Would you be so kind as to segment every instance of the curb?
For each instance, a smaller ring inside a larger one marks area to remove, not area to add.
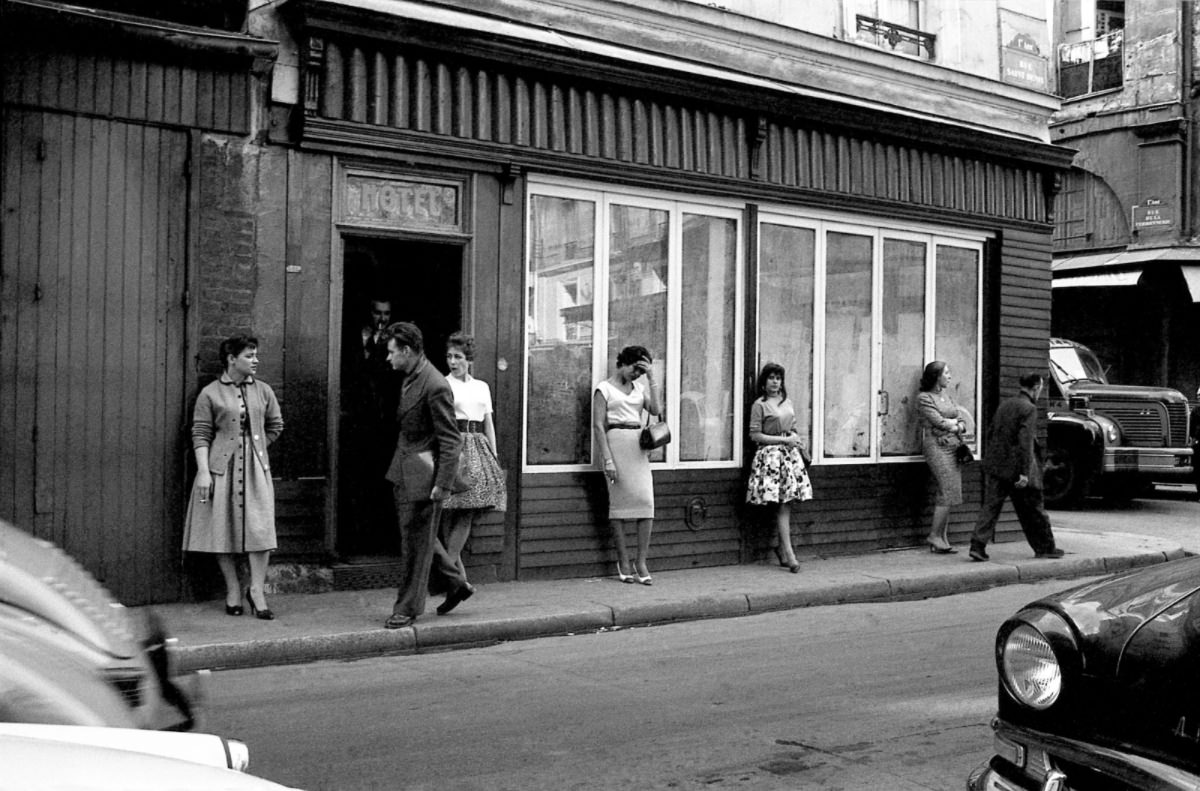
[[[1162,563],[1188,555],[1179,549],[1123,556],[1005,563],[974,564],[933,574],[872,578],[795,591],[724,593],[684,599],[614,606],[595,603],[575,609],[503,617],[471,622],[424,620],[408,628],[393,630],[378,628],[343,633],[185,646],[174,649],[173,660],[179,671],[242,669],[336,659],[344,660],[470,648],[502,642],[716,618],[736,617],[816,606],[925,599],[985,590],[1004,585],[1103,575]]]

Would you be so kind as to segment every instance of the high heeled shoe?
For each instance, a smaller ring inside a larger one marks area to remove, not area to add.
[[[616,575],[618,580],[623,583],[632,584],[635,580],[634,576],[626,574],[622,571],[622,565],[619,560],[616,564]]]
[[[652,578],[648,570],[643,564],[643,569],[645,569],[645,573],[644,575],[638,570],[636,564],[635,567],[636,579],[637,583],[647,586],[651,586],[653,582]]]
[[[926,542],[929,546],[930,552],[936,554],[954,554],[958,552],[958,550],[952,546],[942,547],[931,541],[927,540]]]
[[[258,609],[252,597],[250,588],[246,588],[246,597],[252,614],[257,618],[263,620],[273,620],[275,617],[273,613],[268,607],[261,610]]]
[[[241,604],[233,605],[225,604],[225,614],[228,616],[241,616],[244,614],[244,610]]]

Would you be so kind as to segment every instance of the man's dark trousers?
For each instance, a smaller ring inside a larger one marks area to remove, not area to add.
[[[1035,553],[1046,553],[1056,548],[1048,513],[1045,509],[1042,489],[1029,486],[1018,488],[1010,481],[985,473],[983,477],[985,488],[984,499],[971,540],[971,547],[981,549],[993,541],[996,523],[1003,508],[1005,500],[1011,498],[1013,505],[1026,538]]]
[[[423,614],[426,603],[428,583],[432,565],[436,564],[438,572],[447,580],[447,589],[453,591],[467,585],[465,577],[457,567],[444,561],[434,553],[434,542],[442,509],[431,500],[423,500],[415,503],[408,501],[401,488],[396,486],[396,506],[400,528],[401,562],[402,566],[397,598],[393,608],[393,614],[415,618]]]

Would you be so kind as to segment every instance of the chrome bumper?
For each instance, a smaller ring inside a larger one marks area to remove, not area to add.
[[[1130,788],[1155,789],[1159,791],[1200,791],[1200,776],[1155,760],[1077,740],[1053,735],[1018,726],[997,719],[992,722],[996,754],[990,761],[973,771],[967,781],[968,791],[1088,791],[1095,780],[1086,774],[1101,775],[1106,781]],[[1087,767],[1085,776],[1071,778],[1069,766]]]
[[[1192,474],[1194,460],[1192,450],[1188,448],[1157,449],[1116,447],[1104,449],[1102,463],[1102,473],[1136,473],[1151,474],[1157,477],[1186,477]]]

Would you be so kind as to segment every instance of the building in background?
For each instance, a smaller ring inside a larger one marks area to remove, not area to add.
[[[1118,383],[1169,386],[1191,395],[1200,383],[1200,251],[1196,241],[1198,164],[1194,127],[1196,116],[1196,4],[1190,0],[1066,0],[1056,3],[1056,85],[1064,104],[1051,125],[1053,142],[1078,150],[1072,168],[1064,174],[1055,210],[1053,332],[1087,344],[1112,366],[1109,378]]]
[[[216,342],[233,330],[254,330],[262,342],[262,375],[279,393],[288,427],[272,455],[280,507],[280,559],[330,566],[335,586],[387,584],[397,565],[347,495],[354,460],[352,340],[371,298],[389,298],[393,316],[422,326],[435,363],[450,332],[463,327],[479,339],[474,373],[492,385],[501,460],[509,475],[510,508],[481,522],[468,557],[476,579],[530,579],[604,574],[611,566],[601,476],[594,467],[588,400],[622,346],[636,342],[653,350],[675,440],[655,456],[655,569],[753,562],[765,554],[768,531],[742,503],[751,447],[744,430],[756,371],[767,360],[782,362],[814,460],[815,496],[794,519],[801,555],[915,545],[926,532],[932,500],[912,410],[921,367],[931,358],[951,361],[958,403],[979,427],[1022,372],[1047,365],[1053,191],[1073,152],[1050,143],[1050,34],[1043,3],[1034,0],[685,3],[672,0],[293,0],[223,4],[224,14],[203,16],[204,3],[90,2],[91,11],[49,0],[5,0],[4,277],[0,281],[0,443],[16,456],[0,477],[0,515],[67,545],[128,602],[190,596],[178,551],[191,398],[216,370]],[[974,465],[952,530],[970,530],[980,485]]]

